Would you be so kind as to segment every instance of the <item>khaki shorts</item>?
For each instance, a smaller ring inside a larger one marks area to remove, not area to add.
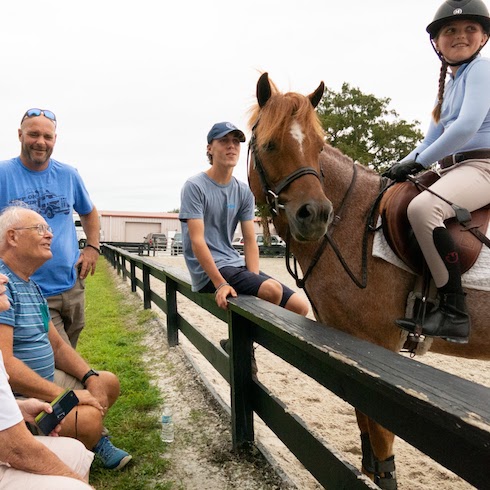
[[[47,298],[48,305],[50,310],[51,319],[58,332],[66,343],[76,348],[79,336],[85,325],[85,318],[84,314],[85,304],[85,284],[84,280],[77,278],[73,288],[58,295],[52,296]]]
[[[87,490],[91,488],[89,485],[69,477],[34,474],[12,468],[5,464],[0,463],[0,490],[28,489],[45,490]],[[48,447],[55,454],[69,467],[76,473],[87,481],[94,454],[86,449],[82,443],[72,438],[60,437],[35,436],[36,440]]]

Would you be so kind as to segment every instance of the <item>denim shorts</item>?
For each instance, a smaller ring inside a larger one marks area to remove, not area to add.
[[[261,271],[257,274],[250,271],[244,266],[237,267],[225,266],[220,269],[220,272],[223,277],[235,290],[239,294],[244,294],[256,296],[262,283],[269,279],[274,279]],[[289,299],[295,292],[283,284],[281,284],[283,291],[282,299],[279,306],[284,307]],[[210,280],[204,287],[199,290],[200,293],[214,293],[216,289]]]

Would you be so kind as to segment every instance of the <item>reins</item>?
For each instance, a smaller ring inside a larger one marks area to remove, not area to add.
[[[305,289],[305,284],[307,279],[323,253],[327,245],[330,244],[346,270],[350,271],[332,237],[333,230],[325,234],[320,245],[317,249],[311,263],[302,278],[299,278],[297,271],[297,261],[294,256],[294,273],[292,270],[290,264],[289,244],[291,236],[288,228],[288,240],[286,240],[287,247],[286,250],[286,267],[291,276],[295,279],[296,285],[301,288]],[[354,169],[351,182],[343,198],[338,211],[335,215],[333,220],[330,226],[335,227],[342,219],[342,218],[346,204],[352,192],[357,176],[357,169],[354,164]]]
[[[286,266],[288,271],[295,280],[298,287],[305,289],[305,284],[307,279],[323,253],[327,245],[330,245],[342,266],[356,286],[363,290],[367,285],[367,262],[368,252],[367,252],[369,233],[377,230],[374,221],[379,203],[385,192],[392,184],[385,186],[381,181],[381,188],[380,192],[370,208],[363,235],[363,239],[361,251],[361,279],[357,278],[343,256],[333,236],[336,226],[342,221],[345,209],[353,192],[357,178],[357,167],[354,163],[352,179],[331,225],[331,229],[325,234],[320,245],[317,250],[312,261],[303,277],[299,278],[297,271],[297,262],[294,257],[294,271],[292,271],[290,264],[290,257],[288,251],[289,241],[286,241],[287,245],[286,254]]]

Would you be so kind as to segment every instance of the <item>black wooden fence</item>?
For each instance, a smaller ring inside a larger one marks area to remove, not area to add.
[[[169,346],[178,345],[178,332],[182,332],[230,384],[233,444],[235,449],[245,448],[254,442],[253,411],[277,435],[315,478],[326,488],[352,490],[378,487],[365,477],[324,440],[314,435],[303,421],[293,413],[258,380],[251,376],[252,343],[256,342],[312,378],[340,397],[476,487],[490,490],[490,389],[425,365],[295,314],[256,298],[243,296],[231,300],[228,312],[217,308],[213,295],[192,293],[187,274],[177,269],[160,266],[145,258],[136,256],[116,247],[105,245],[102,252],[124,278],[130,278],[132,291],[143,290],[144,308],[150,308],[152,302],[166,314]],[[177,292],[228,323],[231,343],[230,357],[179,314]],[[165,283],[165,298],[161,297],[150,288],[150,275]],[[136,268],[142,269],[142,280],[136,276]]]

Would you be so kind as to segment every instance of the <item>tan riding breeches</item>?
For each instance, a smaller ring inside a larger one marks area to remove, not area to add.
[[[444,226],[444,220],[455,216],[455,211],[450,205],[427,191],[424,191],[412,200],[407,209],[408,218],[425,258],[437,288],[444,286],[448,281],[449,277],[448,272],[434,244],[433,237],[433,229]],[[490,203],[490,159],[483,160],[468,160],[440,172],[442,177],[429,188],[451,202],[471,212]]]

